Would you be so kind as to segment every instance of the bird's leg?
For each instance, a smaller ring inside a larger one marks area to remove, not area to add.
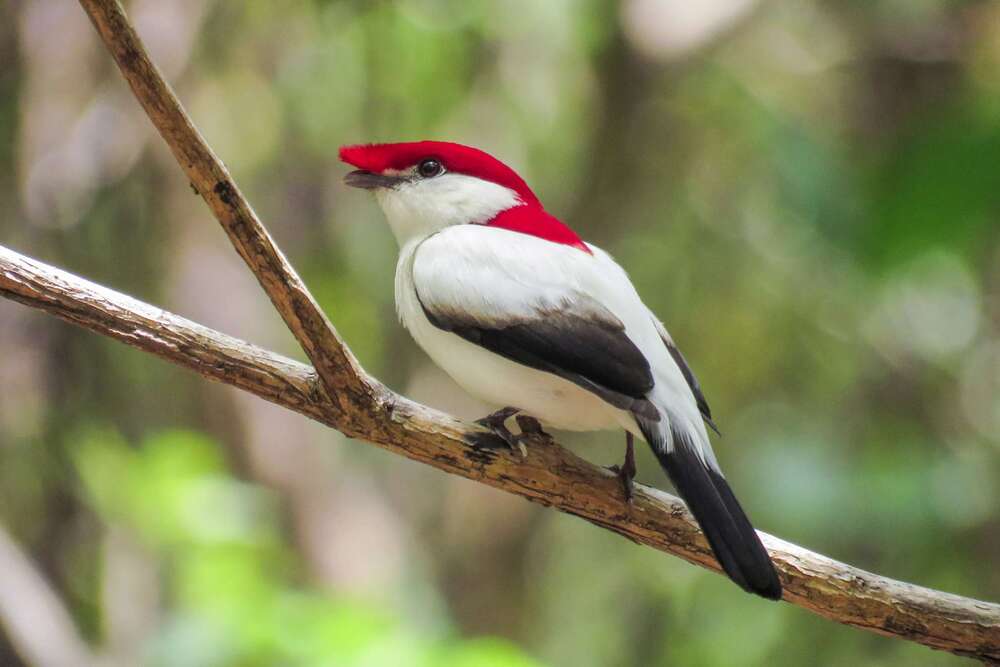
[[[512,450],[520,450],[524,453],[522,449],[523,445],[519,442],[519,437],[511,432],[506,425],[506,421],[517,413],[520,409],[512,407],[505,407],[475,421],[475,423],[489,429],[502,440],[505,445]]]
[[[505,422],[520,410],[514,407],[504,407],[482,418],[476,420],[475,423],[494,430],[505,429],[509,434],[509,429],[507,429]]]
[[[524,435],[533,435],[538,437],[547,442],[554,441],[551,435],[544,431],[540,423],[536,418],[524,414],[520,414],[516,416],[516,421]]]
[[[627,503],[631,504],[634,496],[634,487],[633,480],[636,474],[637,470],[634,457],[633,433],[626,431],[626,445],[625,458],[621,466],[613,465],[609,468],[617,474],[622,485],[624,495]]]

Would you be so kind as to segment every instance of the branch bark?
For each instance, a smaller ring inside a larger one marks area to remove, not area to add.
[[[366,401],[373,381],[366,376],[349,350],[342,344],[333,327],[293,268],[277,247],[225,167],[195,127],[173,91],[149,57],[147,51],[117,0],[81,0],[80,2],[144,110],[173,153],[179,165],[221,225],[235,248],[254,274],[281,316],[314,365],[328,393],[345,413],[350,412],[348,403],[357,400]]]
[[[715,571],[719,568],[695,523],[680,500],[664,492],[638,485],[632,507],[622,501],[617,478],[608,471],[583,460],[561,446],[540,441],[531,442],[525,457],[479,449],[469,444],[479,432],[473,427],[379,387],[374,401],[385,409],[372,411],[358,408],[348,415],[326,395],[314,369],[23,256],[0,246],[0,294],[190,369],[210,379],[232,385],[394,453],[561,510],[643,544]],[[785,600],[835,621],[959,654],[1000,662],[1000,605],[965,598],[885,578],[836,561],[771,536],[761,534],[782,578]]]
[[[193,370],[210,379],[233,385],[387,450],[453,474],[472,479],[577,516],[640,543],[718,572],[718,566],[694,521],[678,498],[657,490],[639,486],[632,506],[623,503],[616,478],[558,445],[534,441],[524,457],[480,449],[471,445],[482,432],[453,418],[399,396],[365,375],[273,242],[216,156],[211,152],[152,63],[118,3],[113,0],[80,0],[144,108],[172,149],[181,166],[210,207],[312,361],[316,370],[220,333],[0,247],[0,294]],[[769,535],[761,535],[780,572],[785,600],[832,620],[961,655],[1000,662],[1000,605],[965,598],[881,577],[819,555]]]

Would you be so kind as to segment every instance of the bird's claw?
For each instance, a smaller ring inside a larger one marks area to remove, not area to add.
[[[626,503],[631,505],[634,497],[634,478],[637,472],[634,455],[633,439],[630,433],[626,433],[626,448],[625,457],[622,465],[613,465],[608,468],[618,477],[622,487]]]
[[[534,436],[548,443],[554,442],[552,436],[543,430],[540,422],[535,418],[528,415],[520,414],[516,416],[516,421],[521,431],[523,436]]]
[[[607,468],[617,476],[621,485],[626,503],[631,505],[633,503],[634,493],[634,487],[633,476],[628,475],[622,467],[616,464],[607,467]]]
[[[499,443],[489,442],[482,442],[481,446],[488,448],[505,447],[511,451],[519,453],[523,459],[527,454],[527,449],[522,441],[524,434],[513,434],[506,425],[506,421],[518,412],[518,408],[506,407],[475,421],[475,423],[488,429],[499,439]],[[521,425],[521,416],[518,416],[518,424]]]
[[[474,423],[494,430],[499,429],[507,430],[505,423],[509,418],[513,416],[518,412],[518,408],[509,407],[505,407],[475,421]]]

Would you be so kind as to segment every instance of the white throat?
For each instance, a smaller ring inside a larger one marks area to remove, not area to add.
[[[376,197],[400,246],[404,246],[410,241],[424,238],[446,227],[462,224],[479,224],[487,222],[501,212],[522,202],[513,190],[491,182],[463,174],[446,173],[437,177],[413,181],[391,189],[380,189],[376,191]]]

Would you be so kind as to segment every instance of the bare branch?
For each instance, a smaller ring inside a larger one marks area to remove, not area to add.
[[[696,525],[680,500],[659,490],[638,486],[633,506],[623,503],[617,480],[610,472],[586,462],[559,445],[533,442],[524,458],[477,449],[469,444],[478,432],[450,417],[379,388],[375,400],[387,409],[373,412],[354,407],[347,415],[322,392],[313,369],[0,247],[0,294],[193,370],[210,379],[232,385],[397,454],[500,489],[577,516],[638,542],[718,572],[718,567]],[[785,600],[835,621],[959,654],[1000,661],[1000,605],[965,598],[881,577],[833,560],[768,535],[762,537],[776,563],[785,589]]]
[[[342,345],[334,329],[292,267],[276,246],[220,159],[213,152],[193,124],[174,93],[150,59],[145,48],[117,0],[80,0],[82,5],[146,113],[168,145],[189,180],[203,198],[315,367],[327,391],[344,411],[354,401],[367,402],[371,382],[360,368],[350,351]]]

